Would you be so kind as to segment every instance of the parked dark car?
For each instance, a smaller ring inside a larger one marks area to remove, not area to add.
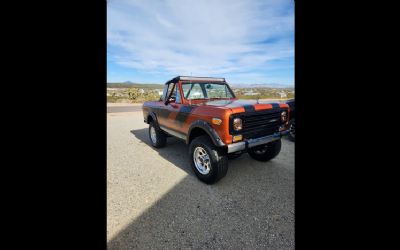
[[[295,99],[289,99],[291,100],[287,100],[285,103],[289,105],[290,109],[289,116],[289,136],[287,137],[293,141],[295,141]]]

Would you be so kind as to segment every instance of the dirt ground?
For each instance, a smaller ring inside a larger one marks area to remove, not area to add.
[[[160,149],[154,149],[149,144],[147,124],[143,122],[142,112],[107,113],[107,240],[108,249],[294,249],[294,143],[284,138],[281,152],[278,157],[267,163],[257,162],[244,153],[239,159],[230,160],[228,174],[215,185],[206,185],[196,178],[189,165],[188,148],[186,144],[173,138],[168,138],[167,147]]]

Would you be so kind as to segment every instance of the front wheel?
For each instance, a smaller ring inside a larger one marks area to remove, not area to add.
[[[288,136],[291,141],[295,141],[295,119],[292,119],[289,123],[289,136]]]
[[[256,160],[265,162],[270,160],[277,156],[280,153],[281,149],[281,141],[279,138],[279,140],[271,142],[267,144],[248,149],[248,152],[251,157]]]
[[[226,175],[228,168],[227,154],[214,145],[208,136],[200,136],[192,140],[190,144],[189,149],[189,154],[192,168],[198,178],[202,181],[208,184],[215,183]]]

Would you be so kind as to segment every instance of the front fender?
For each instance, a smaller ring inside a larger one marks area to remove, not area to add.
[[[218,134],[208,123],[202,120],[198,120],[194,122],[193,122],[189,128],[186,140],[186,143],[189,144],[189,141],[192,130],[196,128],[200,128],[204,130],[209,136],[212,140],[215,145],[218,146],[225,146]]]

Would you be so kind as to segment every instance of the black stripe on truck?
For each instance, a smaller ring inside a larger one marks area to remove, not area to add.
[[[271,103],[273,109],[274,109],[278,108],[279,110],[280,106],[278,103]]]
[[[176,121],[177,121],[182,124],[185,123],[188,117],[191,113],[194,108],[195,107],[189,106],[185,106],[183,105],[178,112],[177,116],[176,117]]]
[[[243,105],[243,107],[245,110],[245,112],[254,112],[255,111],[255,107],[252,105]]]

